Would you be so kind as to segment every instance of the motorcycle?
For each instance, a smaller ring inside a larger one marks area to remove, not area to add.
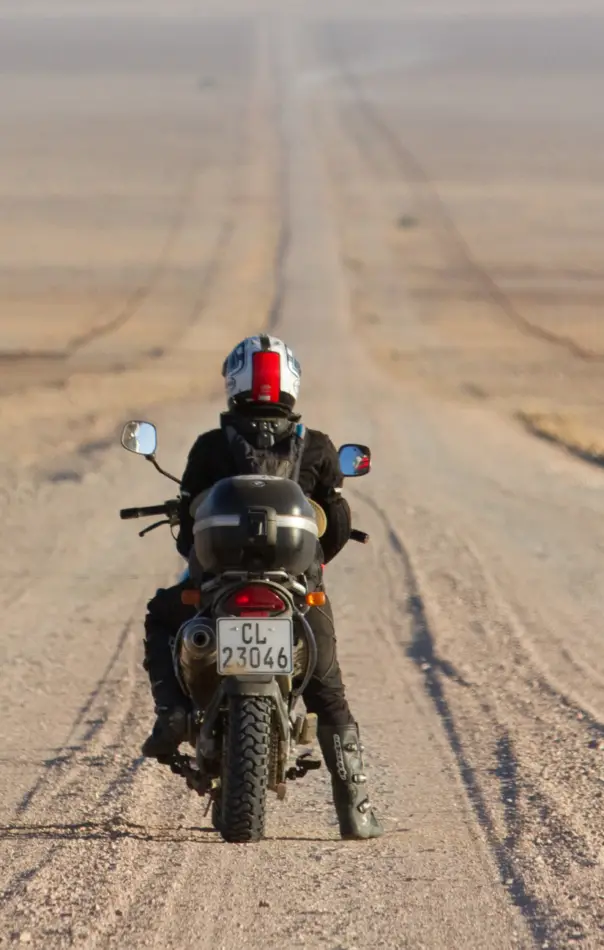
[[[306,616],[311,607],[325,604],[325,594],[308,579],[311,566],[316,563],[317,542],[325,529],[326,517],[320,506],[308,499],[296,481],[274,476],[240,475],[220,480],[199,498],[186,500],[194,520],[194,553],[181,579],[189,581],[182,593],[182,601],[196,611],[180,628],[172,644],[174,668],[183,692],[191,698],[193,712],[189,715],[187,740],[195,751],[194,757],[179,752],[160,761],[186,780],[188,788],[207,799],[213,826],[227,842],[256,842],[264,837],[268,790],[284,801],[288,783],[322,766],[310,748],[298,755],[297,746],[311,746],[316,737],[316,716],[296,714],[295,708],[313,673],[318,655],[315,640]],[[149,460],[160,473],[180,485],[179,479],[164,470],[156,460],[157,430],[151,422],[132,420],[123,427],[121,446]],[[182,495],[158,505],[120,510],[123,520],[163,516],[138,534],[142,537],[164,524],[174,533],[184,499]],[[371,453],[367,446],[346,444],[339,448],[340,469],[344,477],[358,477],[371,471]],[[353,528],[350,539],[367,544],[368,535]]]

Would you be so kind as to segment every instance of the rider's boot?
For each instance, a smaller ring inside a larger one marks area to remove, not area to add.
[[[187,737],[188,727],[188,712],[184,706],[163,706],[155,704],[156,719],[152,731],[143,744],[141,748],[142,755],[151,758],[168,757],[173,755],[177,752],[180,745]]]
[[[384,831],[371,806],[366,789],[366,777],[363,770],[362,748],[357,723],[344,726],[319,726],[317,736],[326,765],[331,775],[333,798],[340,829],[342,839],[367,839],[381,836]]]
[[[174,755],[178,750],[180,744],[188,737],[188,717],[191,706],[190,701],[181,690],[174,670],[168,636],[161,630],[161,635],[153,636],[153,632],[148,627],[146,638],[144,642],[145,652],[144,666],[148,673],[155,706],[156,720],[151,733],[142,745],[141,751],[143,756],[154,758]]]

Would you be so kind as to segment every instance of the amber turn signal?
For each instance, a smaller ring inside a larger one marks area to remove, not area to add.
[[[196,590],[183,590],[181,593],[181,602],[183,605],[192,606],[198,607],[201,602],[201,593]]]
[[[306,601],[307,605],[312,606],[323,606],[326,601],[326,596],[324,592],[320,591],[317,591],[306,594]]]

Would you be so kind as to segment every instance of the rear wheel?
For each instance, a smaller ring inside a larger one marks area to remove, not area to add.
[[[218,829],[225,840],[231,842],[252,842],[261,840],[264,835],[269,769],[272,712],[271,698],[234,695],[229,698],[221,790],[221,811]]]

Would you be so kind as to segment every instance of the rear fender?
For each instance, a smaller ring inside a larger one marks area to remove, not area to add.
[[[243,677],[229,676],[223,678],[204,715],[197,742],[198,753],[204,758],[212,758],[216,753],[216,742],[213,734],[221,707],[228,697],[234,695],[270,697],[273,701],[279,735],[283,741],[287,741],[290,729],[288,709],[279,684],[275,677]]]

